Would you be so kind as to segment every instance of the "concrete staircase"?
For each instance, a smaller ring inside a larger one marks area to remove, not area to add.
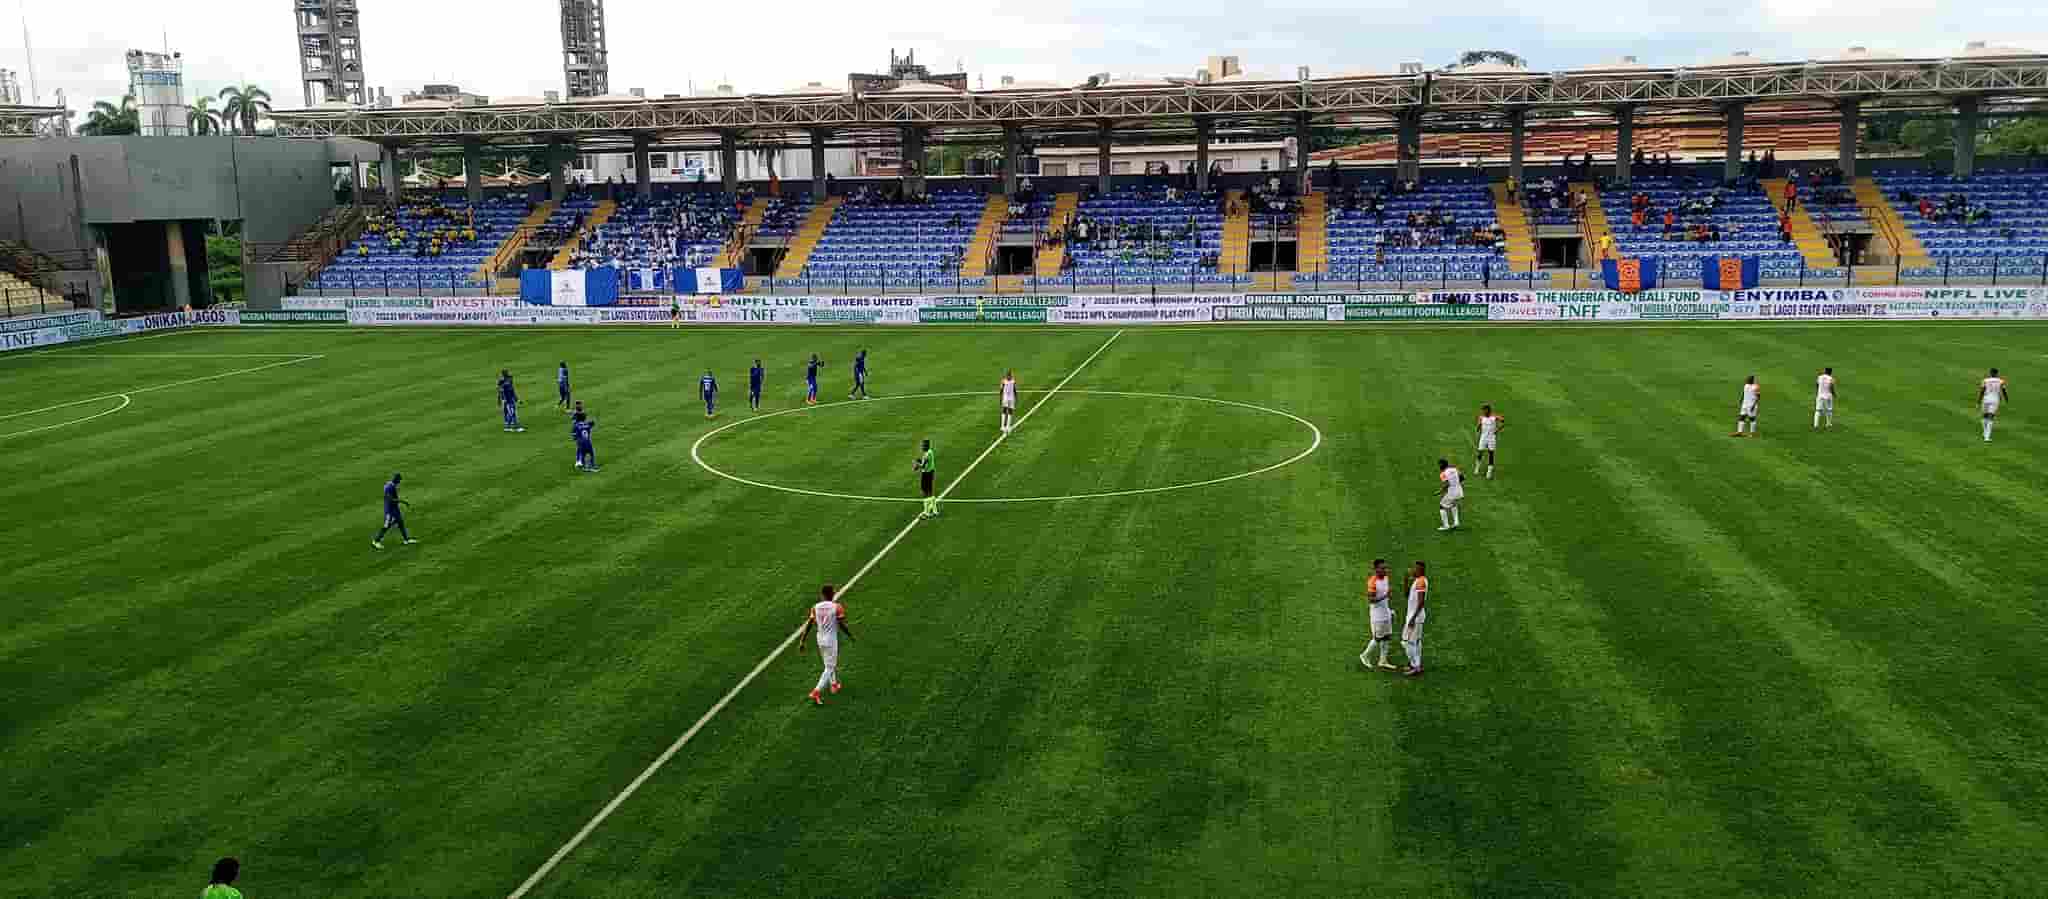
[[[983,212],[977,222],[975,233],[963,253],[959,276],[977,278],[986,276],[992,251],[1000,237],[1002,225],[1007,218],[1008,198],[998,192],[992,192],[986,200]]]
[[[809,257],[825,234],[841,203],[841,198],[834,195],[812,207],[790,243],[788,249],[774,274],[775,278],[793,278],[801,275]]]
[[[1806,203],[1802,202],[1791,209],[1790,233],[1808,268],[1832,269],[1839,266],[1832,249],[1807,211]],[[1765,179],[1760,182],[1774,208],[1782,214],[1785,210],[1783,191],[1786,183],[1785,179]]]
[[[1532,227],[1523,206],[1509,201],[1505,183],[1493,183],[1491,187],[1497,220],[1506,236],[1506,258],[1514,272],[1518,273],[1532,271],[1536,265],[1537,251]]]
[[[737,268],[745,257],[748,246],[764,220],[771,199],[765,196],[756,198],[744,213],[732,236],[722,248],[714,263],[716,268]]]
[[[540,204],[527,216],[523,218],[492,257],[480,266],[476,273],[477,279],[489,282],[514,259],[518,257],[534,230],[544,224],[552,215],[557,207],[557,201],[549,200]],[[496,279],[496,289],[501,292],[508,290],[516,292],[519,287],[517,278]]]
[[[1590,267],[1597,268],[1599,260],[1599,247],[1604,238],[1612,238],[1613,231],[1602,204],[1597,186],[1590,182],[1575,182],[1568,185],[1570,193],[1586,197],[1585,220],[1581,225],[1581,230],[1589,245],[1584,248],[1584,253]]]
[[[1872,226],[1890,249],[1901,268],[1923,268],[1935,265],[1924,245],[1914,234],[1903,217],[1870,177],[1857,178],[1852,186],[1853,194],[1870,219]]]
[[[1242,190],[1231,190],[1226,194],[1231,211],[1224,218],[1222,227],[1217,272],[1222,273],[1245,272],[1249,267],[1250,230],[1249,209]]]
[[[554,271],[566,270],[576,249],[581,243],[585,235],[593,233],[596,228],[607,221],[617,211],[617,203],[608,199],[599,202],[575,234],[563,243],[547,267]]]
[[[1064,269],[1066,257],[1065,242],[1041,246],[1036,252],[1034,258],[1034,271],[1039,279],[1057,278]],[[1079,193],[1067,192],[1057,195],[1047,220],[1047,233],[1054,233],[1064,230],[1078,212]]]
[[[1303,197],[1297,222],[1296,271],[1303,273],[1325,272],[1328,268],[1327,195],[1320,191],[1312,191]]]
[[[69,303],[61,297],[46,291],[10,272],[0,271],[0,317],[50,311],[63,311],[71,308]]]

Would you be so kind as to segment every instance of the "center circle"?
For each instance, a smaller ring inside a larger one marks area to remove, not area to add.
[[[1200,403],[1253,411],[1287,419],[1307,429],[1310,439],[1305,449],[1277,462],[1217,477],[1159,486],[1045,496],[966,498],[947,498],[946,503],[1024,503],[1109,498],[1167,492],[1215,485],[1260,475],[1293,464],[1316,452],[1324,437],[1316,424],[1287,411],[1248,403],[1207,397],[1149,392],[1073,389],[1052,390],[1063,395],[1120,397]],[[958,391],[884,396],[798,407],[743,418],[708,431],[692,444],[690,454],[695,464],[712,475],[749,486],[802,495],[875,502],[922,503],[921,497],[883,496],[821,490],[762,481],[727,472],[705,461],[701,450],[721,434],[745,425],[792,414],[868,405],[891,400],[911,400],[968,397],[986,400],[993,394],[989,391]],[[1035,406],[1023,408],[1019,413],[1026,417],[1036,411]],[[1023,394],[1049,393],[1043,390],[1022,390]]]

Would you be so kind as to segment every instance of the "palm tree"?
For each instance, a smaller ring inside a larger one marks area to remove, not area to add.
[[[132,95],[125,95],[118,105],[104,101],[97,101],[89,112],[87,120],[80,128],[81,134],[96,135],[124,135],[140,133],[139,112],[136,106],[136,98]]]
[[[1493,62],[1516,68],[1526,68],[1526,60],[1510,51],[1493,50],[1469,50],[1462,53],[1456,62],[1445,69],[1453,70],[1482,63]]]
[[[202,96],[187,107],[187,126],[190,134],[199,136],[217,134],[221,129],[221,114],[210,106],[213,98]]]
[[[266,91],[252,84],[224,87],[218,95],[224,102],[220,113],[223,119],[230,124],[231,131],[251,135],[256,134],[257,122],[271,110],[271,97]]]

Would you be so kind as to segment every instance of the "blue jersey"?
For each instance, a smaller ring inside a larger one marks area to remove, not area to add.
[[[594,420],[585,419],[573,422],[571,431],[573,439],[580,445],[588,445],[591,440],[591,434],[594,429],[595,424]]]
[[[806,370],[806,380],[808,384],[816,385],[818,374],[821,363],[815,360],[807,363]]]
[[[501,376],[498,383],[499,396],[502,402],[516,402],[517,399],[512,380],[509,376]]]
[[[765,377],[765,372],[763,368],[757,365],[751,368],[749,374],[750,386],[755,392],[759,392]]]
[[[569,384],[569,371],[565,365],[558,368],[558,386],[566,389]]]
[[[717,386],[714,376],[707,374],[700,378],[700,393],[707,397],[713,395],[717,392]]]
[[[856,376],[862,375],[866,374],[865,350],[856,356],[853,369]]]
[[[399,486],[396,480],[385,483],[383,490],[383,497],[384,511],[387,516],[395,516],[400,515]]]

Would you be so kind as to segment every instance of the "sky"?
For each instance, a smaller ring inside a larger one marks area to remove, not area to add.
[[[1595,4],[1464,0],[1453,7],[1352,0],[1175,0],[1003,0],[922,8],[893,20],[869,4],[784,0],[765,13],[747,3],[704,4],[654,0],[608,0],[612,92],[685,93],[728,82],[741,93],[782,91],[810,81],[843,86],[846,72],[886,70],[890,49],[911,50],[935,71],[968,70],[976,86],[996,87],[1001,76],[1074,84],[1099,71],[1122,76],[1192,75],[1208,55],[1237,55],[1249,72],[1290,76],[1304,64],[1315,74],[1396,70],[1402,61],[1442,66],[1466,49],[1505,49],[1526,57],[1534,69],[1565,69],[1633,56],[1650,65],[1689,65],[1741,50],[1776,61],[1830,56],[1853,44],[1907,56],[1947,56],[1974,40],[2048,51],[2048,19],[2026,3],[1994,0],[1984,5],[1921,0],[1701,0],[1695,4],[1616,0]],[[48,104],[60,88],[81,118],[95,100],[117,100],[126,90],[125,49],[174,50],[184,55],[188,101],[240,82],[266,87],[280,109],[301,106],[292,0],[222,0],[182,4],[153,0],[15,0],[33,45],[33,69],[20,34],[0,38],[0,68],[13,69]],[[424,6],[399,0],[359,0],[367,81],[397,97],[426,83],[450,83],[494,97],[533,96],[562,88],[556,0],[449,0]]]

